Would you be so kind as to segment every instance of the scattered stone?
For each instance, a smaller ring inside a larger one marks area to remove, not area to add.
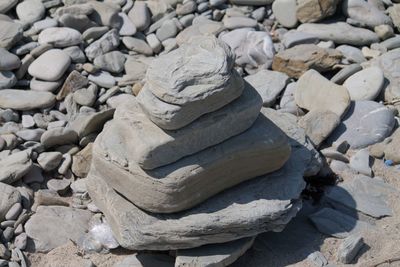
[[[392,25],[392,22],[389,16],[385,15],[385,13],[371,3],[361,0],[345,0],[342,5],[342,9],[344,14],[348,17],[371,28],[377,26],[386,24],[388,25]]]
[[[370,160],[369,159],[369,154],[368,149],[361,149],[350,158],[350,164],[349,164],[351,168],[361,174],[367,175],[367,176],[371,177],[372,175],[372,171],[369,165]]]
[[[104,34],[101,38],[97,40],[92,43],[87,47],[86,46],[85,52],[86,56],[91,60],[92,60],[98,56],[102,55],[117,48],[120,43],[119,35],[117,31],[118,30],[113,29],[108,32]]]
[[[286,27],[291,28],[295,27],[298,23],[298,20],[296,15],[297,5],[296,1],[294,0],[277,0],[273,2],[272,7],[273,14],[274,14],[277,20],[282,26]]]
[[[314,110],[325,110],[332,111],[340,117],[345,113],[350,104],[350,97],[346,88],[335,84],[331,82],[314,70],[309,70],[302,75],[298,81],[295,93],[295,98],[296,104],[300,107],[311,111]]]
[[[274,58],[272,66],[273,70],[283,72],[292,77],[298,78],[308,70],[310,69],[314,69],[320,72],[329,71],[334,65],[339,63],[342,56],[341,53],[333,49],[325,49],[321,48],[316,45],[312,44],[301,44],[288,49],[281,52],[277,54]]]
[[[51,171],[55,169],[60,165],[62,158],[62,154],[59,152],[43,152],[38,156],[37,161],[41,168],[45,171]]]
[[[28,1],[24,1],[19,3],[16,7],[16,12],[19,19],[24,22],[29,23],[33,23],[37,21],[38,21],[44,17],[46,10],[41,0],[30,0]]]
[[[19,57],[11,53],[7,50],[3,48],[0,48],[0,59],[1,57],[0,64],[0,71],[8,71],[16,69],[20,67],[21,63]]]
[[[71,169],[74,174],[79,177],[86,177],[90,169],[92,158],[92,143],[90,143],[83,149],[72,157],[72,165]]]
[[[352,75],[362,70],[362,69],[361,65],[357,64],[350,64],[352,65],[348,65],[335,74],[331,79],[331,81],[337,84],[342,85],[344,81]]]
[[[17,80],[13,72],[9,71],[0,71],[0,89],[12,88],[17,82]]]
[[[304,44],[315,44],[319,41],[317,37],[311,34],[297,31],[298,30],[291,30],[289,31],[283,35],[282,39],[282,43],[286,48],[290,48],[297,45]]]
[[[29,74],[39,79],[46,81],[56,81],[60,79],[68,68],[71,62],[71,58],[63,51],[59,49],[52,49],[45,52],[30,65],[28,69]]]
[[[4,159],[0,160],[0,182],[10,184],[21,179],[32,167],[32,162],[29,154],[25,151],[20,151],[22,152],[17,152],[9,156]]]
[[[58,93],[56,97],[57,100],[63,100],[68,94],[80,89],[84,87],[88,84],[88,79],[84,76],[82,76],[79,72],[74,70],[69,74],[64,83],[62,87]]]
[[[138,31],[142,31],[146,29],[150,26],[151,21],[151,17],[146,2],[142,1],[135,1],[133,8],[129,11],[128,15],[130,19],[136,27]]]
[[[115,73],[119,73],[123,71],[124,69],[124,65],[126,58],[122,52],[118,51],[113,51],[99,56],[94,59],[94,65],[101,69]]]
[[[123,37],[122,41],[123,43],[128,49],[138,53],[143,54],[147,56],[149,56],[153,55],[153,51],[152,49],[145,41],[138,38],[130,37]]]
[[[121,261],[115,264],[114,267],[137,267],[148,266],[167,267],[171,267],[175,266],[175,259],[167,255],[163,254],[152,254],[154,253],[149,254],[139,253],[141,254],[130,255],[126,257]]]
[[[338,249],[338,261],[344,264],[350,264],[354,259],[364,245],[364,241],[361,235],[351,235],[349,236],[343,240]]]
[[[307,260],[311,262],[314,266],[321,267],[325,266],[329,263],[328,262],[324,255],[319,251],[316,251],[307,256]]]
[[[297,3],[297,9],[296,14],[299,21],[303,23],[312,22],[316,22],[321,20],[332,15],[336,12],[336,7],[339,1],[335,0],[299,0]]]
[[[344,81],[343,87],[346,87],[349,92],[352,101],[359,100],[374,100],[379,94],[384,84],[384,75],[381,69],[377,67],[372,67],[365,69],[354,74]]]
[[[15,204],[20,203],[21,199],[21,195],[18,190],[14,187],[6,184],[2,182],[0,182],[0,219],[2,222],[5,218],[5,217],[8,212]]]
[[[5,219],[8,220],[16,220],[21,213],[22,211],[22,207],[21,203],[15,203],[8,211],[5,215]]]
[[[48,189],[49,189],[60,194],[60,195],[64,195],[69,189],[69,187],[71,183],[68,179],[50,179],[47,183],[47,185]]]
[[[47,28],[40,32],[38,39],[39,44],[50,44],[55,47],[60,47],[60,48],[78,45],[82,42],[82,40],[80,32],[74,29],[66,27],[49,27],[51,28]]]
[[[0,47],[7,49],[11,48],[14,44],[18,42],[23,36],[23,29],[21,25],[12,21],[2,20],[0,20]]]

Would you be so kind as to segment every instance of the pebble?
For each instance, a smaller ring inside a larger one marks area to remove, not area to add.
[[[56,192],[62,196],[63,195],[69,190],[69,187],[71,183],[70,180],[66,179],[50,179],[49,181],[48,179],[47,185],[48,189],[52,190],[52,191]]]
[[[34,91],[52,92],[53,93],[58,90],[61,86],[63,82],[63,79],[62,79],[55,81],[44,81],[34,78],[33,78],[30,83],[30,89]]]
[[[331,78],[331,81],[337,84],[342,85],[345,80],[352,75],[362,70],[362,68],[360,64],[350,64],[352,65],[348,65],[343,68],[338,72]]]
[[[115,73],[119,73],[123,71],[124,69],[124,64],[126,60],[126,58],[124,54],[119,51],[113,51],[99,56],[94,59],[94,65],[100,69],[107,71],[109,71]]]
[[[71,62],[71,58],[63,51],[59,49],[52,49],[47,51],[35,60],[33,62],[28,69],[29,74],[39,79],[46,81],[56,81],[60,79],[69,67]]]
[[[78,137],[76,133],[72,130],[67,128],[61,127],[57,128],[55,128],[48,130],[44,133],[43,134],[40,141],[45,147],[50,148],[55,146],[59,146],[69,144],[73,144],[77,142]]]
[[[81,33],[78,31],[74,29],[66,27],[49,27],[51,28],[47,28],[40,32],[38,39],[39,44],[43,45],[44,44],[50,44],[56,47],[60,48],[72,46],[80,44],[82,41]]]
[[[123,37],[122,41],[125,46],[130,50],[134,51],[140,54],[143,54],[147,56],[151,56],[153,53],[153,51],[151,47],[143,40],[137,38],[131,37]]]
[[[130,19],[136,27],[137,31],[142,31],[146,29],[150,26],[151,20],[149,10],[146,3],[142,1],[135,1],[132,9],[129,11],[128,15]]]
[[[292,28],[296,26],[298,23],[298,21],[296,13],[297,8],[297,4],[295,0],[275,0],[272,5],[272,10],[278,22],[283,26],[288,28]]]
[[[161,42],[169,38],[171,38],[175,37],[178,33],[178,29],[175,22],[172,20],[166,20],[158,30],[157,28],[156,35],[157,37]]]
[[[37,161],[41,168],[45,171],[49,171],[53,170],[57,168],[61,162],[62,158],[62,154],[59,152],[42,152],[37,159]]]
[[[343,86],[348,90],[350,97],[352,101],[361,100],[374,100],[380,93],[383,87],[384,83],[384,76],[383,72],[380,68],[376,67],[371,67],[360,71],[352,75],[344,81]]]
[[[118,32],[114,28],[106,33],[99,39],[92,43],[85,49],[85,53],[88,58],[92,60],[98,56],[99,56],[113,50],[118,47],[120,41]],[[126,38],[128,37],[123,37]]]
[[[4,14],[8,12],[11,9],[18,3],[18,0],[9,0],[7,1],[1,1],[0,4],[0,14]]]
[[[0,90],[0,108],[8,109],[7,108],[18,110],[30,110],[34,109],[47,108],[52,106],[55,102],[55,96],[48,92],[29,91],[24,90],[10,89]]]
[[[233,30],[231,29],[246,28],[253,28],[257,26],[257,21],[253,19],[244,17],[231,17],[230,18],[226,18],[223,22],[225,27],[228,29]]]
[[[321,20],[332,15],[336,12],[336,9],[338,2],[337,0],[302,0],[298,1],[296,13],[297,17],[302,23],[311,22],[316,22]]]
[[[19,19],[24,22],[29,23],[33,23],[37,21],[38,21],[44,17],[46,11],[42,1],[38,0],[25,0],[27,1],[20,2],[16,7],[16,12]]]
[[[102,87],[109,88],[113,87],[116,83],[116,81],[114,77],[108,72],[104,71],[100,71],[94,74],[91,74],[88,76],[88,80]]]
[[[12,88],[17,83],[17,79],[14,74],[13,72],[9,71],[0,71],[0,89]]]
[[[350,162],[349,164],[351,168],[361,174],[363,174],[371,177],[372,175],[372,171],[369,165],[370,160],[369,156],[369,152],[368,149],[362,149],[358,151],[350,158]]]
[[[45,130],[41,129],[24,129],[26,130],[21,130],[17,132],[16,133],[17,136],[22,139],[26,141],[40,141],[40,139]]]
[[[22,205],[19,203],[15,203],[9,210],[5,215],[5,219],[8,220],[16,220],[22,211]]]
[[[389,25],[393,24],[389,16],[385,15],[386,14],[371,3],[361,0],[345,0],[342,4],[342,10],[346,16],[371,28],[381,25],[385,25],[385,24]]]
[[[349,64],[350,63],[361,63],[366,61],[366,59],[363,54],[361,50],[355,47],[347,45],[342,45],[335,48],[338,50],[343,54],[344,58],[342,61],[345,63]]]
[[[14,241],[14,245],[21,250],[25,250],[25,249],[27,245],[27,240],[28,238],[26,233],[21,233],[20,235],[16,236]]]
[[[289,31],[283,35],[282,40],[283,45],[287,48],[290,48],[297,45],[304,44],[314,44],[318,43],[319,39],[315,36],[311,34],[307,33],[300,32],[295,30],[291,30]]]
[[[321,267],[325,266],[329,263],[328,262],[324,255],[319,251],[316,251],[308,255],[307,260],[311,262],[314,266]]]
[[[44,179],[41,167],[38,165],[34,164],[32,168],[24,175],[23,179],[24,183],[28,184],[35,183],[41,183],[45,180]]]
[[[122,25],[120,29],[119,30],[119,35],[122,36],[130,36],[134,35],[137,31],[137,29],[135,25],[128,16],[128,15],[123,12],[118,13],[118,14],[122,21]]]
[[[21,63],[19,57],[11,53],[7,50],[3,48],[0,47],[0,59],[1,57],[0,64],[0,71],[8,71],[16,69],[20,67]]]
[[[75,63],[84,63],[87,61],[84,52],[79,48],[81,47],[76,46],[73,46],[63,49],[64,53],[65,51],[70,57],[72,62]]]
[[[146,40],[148,44],[152,49],[154,53],[157,53],[161,51],[162,47],[162,45],[160,41],[154,33],[152,33],[146,36]]]
[[[22,26],[18,23],[15,23],[11,21],[1,20],[0,21],[0,47],[8,49],[12,47],[17,42],[22,39],[23,35],[23,30]]]

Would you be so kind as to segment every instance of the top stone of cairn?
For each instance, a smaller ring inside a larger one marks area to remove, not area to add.
[[[244,88],[244,84],[240,76],[234,69],[235,56],[229,47],[223,42],[214,37],[196,37],[191,39],[188,43],[183,44],[177,49],[154,60],[147,70],[145,87],[143,89],[143,93],[139,94],[138,100],[144,111],[155,124],[164,129],[175,130],[184,127],[202,115],[216,110],[224,106],[240,96]]]

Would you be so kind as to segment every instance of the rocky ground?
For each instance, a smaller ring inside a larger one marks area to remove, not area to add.
[[[66,267],[189,266],[247,266],[251,267],[310,266],[400,266],[400,132],[398,128],[400,105],[400,0],[114,0],[0,0],[0,266]]]

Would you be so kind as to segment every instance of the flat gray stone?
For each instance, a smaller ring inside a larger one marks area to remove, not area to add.
[[[114,113],[115,109],[106,110],[87,114],[83,113],[79,114],[77,118],[69,124],[71,130],[72,130],[81,138],[95,132],[100,132],[106,122],[112,118]]]
[[[305,185],[302,176],[304,166],[302,162],[296,161],[297,153],[294,154],[281,170],[252,180],[225,191],[209,199],[197,206],[185,212],[163,215],[144,212],[118,194],[108,186],[105,181],[91,174],[88,183],[89,194],[96,204],[104,213],[119,243],[125,248],[137,250],[158,250],[192,248],[207,244],[220,243],[256,235],[262,232],[271,231],[280,231],[297,212],[301,205],[298,198]]]
[[[55,47],[68,47],[70,46],[79,45],[82,41],[81,33],[78,31],[74,29],[66,27],[50,27],[52,28],[47,28],[40,32],[38,39],[39,44],[50,44],[54,46]]]
[[[228,29],[231,30],[241,28],[255,28],[257,25],[257,21],[251,18],[245,17],[241,17],[237,16],[239,17],[225,17],[223,21],[224,26]]]
[[[175,262],[175,267],[198,266],[223,267],[228,266],[234,262],[248,250],[253,245],[255,237],[249,237],[225,243],[219,244],[212,244],[203,246],[196,248],[184,250],[178,250],[177,255]]]
[[[45,81],[56,81],[60,79],[63,75],[70,65],[71,59],[63,50],[57,49],[52,49],[47,51],[40,56],[32,62],[28,69],[28,73],[32,76]]]
[[[116,79],[108,72],[104,71],[100,71],[94,74],[90,74],[88,77],[88,80],[96,84],[101,87],[108,88],[112,88],[116,83]]]
[[[241,133],[248,129],[254,122],[257,118],[262,104],[261,99],[257,92],[251,87],[247,87],[239,98],[222,108],[211,113],[206,114],[187,126],[177,131],[166,131],[161,129],[151,122],[143,112],[134,98],[128,100],[117,108],[110,131],[110,136],[114,136],[108,142],[111,147],[113,142],[118,151],[119,157],[123,157],[125,162],[137,162],[142,169],[152,169],[169,164],[178,160],[185,156],[194,154],[206,148],[220,143],[231,137]],[[130,142],[122,142],[122,140],[130,140]]]
[[[282,42],[286,48],[288,48],[301,44],[314,44],[318,43],[319,39],[314,35],[309,33],[302,32],[295,30],[291,30],[284,34],[282,38]],[[276,2],[277,1],[273,2],[276,3]]]
[[[354,74],[345,80],[343,85],[349,92],[350,97],[352,101],[361,100],[374,100],[378,96],[382,89],[385,81],[384,80],[385,78],[383,72],[380,68],[376,67],[370,67],[365,69]]]
[[[18,0],[4,0],[6,1],[1,1],[0,4],[0,14],[4,14],[6,13],[18,3]]]
[[[362,149],[358,151],[350,158],[350,161],[349,166],[355,171],[361,174],[368,175],[366,176],[372,177],[372,171],[369,165],[370,163],[370,158],[368,149]]]
[[[352,75],[362,70],[362,68],[360,64],[352,64],[346,66],[334,75],[330,80],[331,81],[337,84],[342,85],[345,80]]]
[[[149,211],[161,213],[167,213],[179,211],[192,207],[223,190],[254,177],[274,171],[282,167],[289,156],[289,148],[286,137],[283,132],[261,114],[251,128],[241,134],[229,139],[224,142],[165,166],[149,171],[145,171],[134,161],[124,155],[130,153],[125,144],[116,139],[115,132],[108,124],[94,143],[92,166],[90,176],[95,176],[105,181],[137,206]],[[218,176],[218,183],[214,178]],[[122,155],[121,151],[126,151]]]
[[[22,152],[17,152],[8,156],[0,161],[0,182],[10,184],[21,179],[25,174],[29,172],[33,165],[30,158],[30,154],[25,151],[20,151]]]
[[[36,213],[32,215],[25,225],[25,231],[29,238],[27,251],[36,252],[47,252],[57,247],[64,245],[70,240],[74,241],[76,243],[82,235],[83,236],[88,230],[88,223],[93,214],[90,211],[60,206],[40,206],[36,209]]]
[[[90,1],[89,3],[93,10],[90,15],[90,18],[99,25],[108,26],[111,28],[120,28],[122,22],[121,21],[119,16],[118,15],[119,10],[118,4],[111,2],[110,3],[104,2],[94,1]],[[83,2],[86,3],[86,1]]]
[[[391,134],[393,128],[395,123],[393,112],[383,105],[373,101],[353,101],[351,104],[341,123],[335,129],[328,139],[331,143],[335,141],[341,142],[346,141],[350,144],[351,148],[363,148],[382,141]]]
[[[275,71],[261,70],[256,73],[245,77],[245,81],[247,81],[251,86],[255,88],[262,98],[263,106],[270,107],[274,105],[277,97],[286,86],[289,80],[289,76],[283,73]]]
[[[345,0],[342,4],[342,9],[344,14],[348,17],[371,28],[381,25],[392,25],[392,21],[389,16],[385,15],[383,11],[379,9],[372,3],[361,0]]]
[[[369,30],[361,28],[354,27],[346,23],[342,22],[335,22],[337,23],[326,24],[320,23],[316,24],[312,23],[306,23],[299,26],[298,29],[299,31],[306,32],[312,34],[316,36],[321,40],[327,41],[331,40],[338,44],[346,44],[358,46],[368,45],[379,42],[379,38],[377,34]]]
[[[361,235],[357,234],[355,234],[349,236],[343,240],[338,249],[338,261],[345,264],[350,264],[354,259],[357,255],[360,250],[364,245],[365,244],[363,239]]]
[[[326,195],[328,201],[334,205],[337,204],[342,205],[350,209],[359,211],[370,216],[377,218],[388,216],[392,216],[393,212],[391,208],[388,204],[389,194],[398,192],[394,187],[377,178],[371,178],[363,175],[359,175],[354,177],[351,181],[347,181],[331,188],[329,192]]]
[[[58,128],[53,128],[48,130],[42,134],[41,139],[41,144],[45,146],[46,148],[50,148],[56,146],[64,145],[69,144],[74,144],[78,142],[78,137],[76,133],[76,132],[71,129],[66,128],[62,127],[56,127]]]
[[[328,208],[324,208],[319,211],[309,216],[310,220],[319,231],[325,234],[338,238],[345,238],[352,234],[359,233],[365,230],[372,230],[373,226],[366,222],[358,220],[353,217],[340,212],[334,209]]]
[[[130,19],[136,27],[138,31],[142,31],[149,27],[151,22],[151,16],[146,2],[142,1],[135,1],[133,7],[129,12],[128,15]]]
[[[91,60],[92,60],[98,56],[102,55],[117,48],[120,43],[119,35],[117,30],[116,29],[112,29],[106,33],[99,39],[90,44],[90,45],[86,47],[85,52],[86,56]]]
[[[17,83],[17,79],[15,76],[13,72],[9,71],[0,71],[0,89],[4,89],[11,88]]]
[[[37,159],[37,161],[41,168],[45,171],[51,171],[57,168],[60,164],[62,160],[62,154],[59,152],[42,152],[44,153],[40,153]]]
[[[6,109],[8,108],[16,110],[30,110],[34,109],[47,108],[52,106],[55,102],[55,96],[48,92],[42,92],[26,90],[9,89],[0,90],[0,108]]]
[[[46,10],[41,0],[30,0],[28,1],[24,1],[19,3],[16,7],[16,11],[18,18],[22,21],[26,23],[33,23],[37,21],[38,21],[44,17]]]
[[[143,253],[139,253],[134,255],[130,255],[126,257],[121,261],[116,263],[113,267],[143,267],[147,266],[168,267],[174,267],[174,263],[175,259],[174,258],[164,254],[153,254],[155,253],[147,254]]]
[[[124,64],[126,60],[125,56],[122,52],[118,51],[113,51],[99,56],[94,59],[94,65],[101,69],[115,73],[119,73],[123,71],[124,69]]]
[[[278,22],[283,26],[288,28],[292,28],[296,26],[298,24],[298,20],[296,14],[297,4],[295,0],[275,0],[277,1],[273,1],[272,8],[273,13],[275,16]]]
[[[150,56],[153,55],[153,51],[152,49],[147,42],[141,39],[129,36],[125,36],[127,37],[123,37],[122,41],[123,43],[128,49],[140,54],[142,54],[146,56]]]
[[[341,45],[336,48],[336,49],[340,51],[343,55],[344,57],[342,60],[343,63],[348,63],[346,64],[355,63],[361,63],[367,61],[362,52],[361,49],[358,48],[353,46],[347,45]]]
[[[314,110],[328,110],[333,112],[340,117],[344,115],[350,104],[350,97],[346,88],[335,84],[326,79],[326,78],[316,71],[311,69],[309,70],[301,76],[297,83],[297,88],[295,92],[295,102],[300,107],[311,111]]]
[[[2,222],[5,218],[6,213],[10,210],[10,208],[21,201],[21,196],[18,190],[14,187],[1,182],[0,183],[0,219]]]
[[[220,33],[225,29],[222,23],[220,22],[209,20],[203,16],[199,16],[194,19],[193,20],[193,24],[182,31],[176,36],[177,44],[180,45],[186,43],[192,38],[197,36],[198,37],[216,36]]]
[[[157,28],[156,35],[159,41],[161,41],[161,42],[169,38],[171,38],[175,37],[178,33],[179,31],[177,27],[175,22],[172,20],[167,20],[167,22],[166,20],[158,30]]]

